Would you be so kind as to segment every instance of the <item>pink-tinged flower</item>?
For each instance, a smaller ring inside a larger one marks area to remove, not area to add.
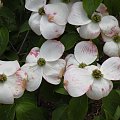
[[[117,34],[111,37],[105,36],[106,35],[102,34],[103,41],[105,42],[103,49],[104,53],[110,57],[119,57],[120,55],[120,31],[119,33],[115,33]]]
[[[107,59],[101,66],[100,68],[94,65],[89,66],[85,67],[85,69],[78,68],[72,67],[74,66],[69,67],[67,71],[65,72],[64,79],[65,88],[71,96],[76,97],[80,96],[86,93],[89,98],[96,100],[98,100],[108,95],[112,89],[113,88],[113,84],[112,84],[111,80],[115,81],[116,80],[120,80],[120,58],[118,57],[114,57]]]
[[[71,12],[68,18],[68,22],[73,25],[77,25],[77,26],[81,25],[81,27],[77,28],[77,30],[82,38],[87,39],[94,39],[98,37],[101,31],[106,35],[109,36],[113,36],[116,32],[118,29],[118,21],[114,16],[108,15],[104,15],[107,14],[105,6],[102,5],[104,4],[100,4],[100,5],[96,11],[96,13],[95,11],[91,17],[91,19],[88,18],[87,14],[83,8],[83,3],[81,2],[77,2],[73,4]]]
[[[65,65],[66,64],[65,60],[61,59],[59,59],[62,55],[65,49],[62,43],[58,41],[54,40],[48,40],[41,46],[40,50],[38,47],[33,48],[28,55],[26,59],[26,64],[22,66],[22,69],[28,74],[27,89],[29,91],[33,91],[37,89],[40,85],[42,80],[42,77],[48,82],[55,85],[59,84],[64,71]]]
[[[69,12],[67,5],[63,3],[59,3],[49,4],[46,5],[46,0],[26,0],[25,8],[31,11],[32,11],[32,13],[29,19],[29,24],[31,28],[37,35],[41,35],[42,34],[44,38],[49,39],[57,38],[64,33],[66,22],[67,24],[67,20]]]
[[[88,41],[81,41],[83,42],[79,42],[75,47],[74,51],[74,55],[72,54],[68,55],[66,58],[67,63],[66,67],[68,67],[72,65],[76,66],[77,67],[83,68],[88,65],[94,62],[97,58],[98,54],[98,50],[95,44],[92,43],[94,42]]]
[[[24,71],[21,70],[18,62],[16,61],[0,61],[0,103],[5,104],[13,104],[14,102],[14,98],[18,98],[22,96],[24,92],[26,87],[27,75]]]

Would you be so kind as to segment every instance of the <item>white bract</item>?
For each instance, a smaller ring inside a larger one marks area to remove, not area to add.
[[[66,64],[65,60],[61,59],[59,59],[62,55],[65,49],[62,43],[58,41],[54,40],[46,40],[48,41],[44,42],[40,49],[37,47],[33,48],[30,52],[26,59],[26,64],[22,66],[22,69],[28,74],[27,89],[29,91],[33,91],[37,89],[40,85],[42,80],[42,77],[48,82],[55,85],[59,84],[64,71],[65,65]]]
[[[77,25],[77,26],[81,25],[81,27],[78,27],[77,30],[82,38],[87,39],[94,39],[98,37],[101,31],[106,35],[109,36],[113,36],[116,32],[118,29],[118,21],[114,16],[108,15],[107,10],[106,12],[106,7],[102,4],[100,4],[100,5],[96,11],[98,12],[94,12],[92,16],[91,15],[91,19],[88,18],[87,14],[83,8],[83,3],[81,2],[77,2],[73,4],[71,12],[68,18],[68,22],[73,25]]]
[[[24,92],[26,87],[27,75],[24,71],[21,70],[19,65],[18,61],[0,61],[0,103],[5,104],[13,104],[14,102],[14,98],[18,98],[22,96]]]
[[[90,41],[81,41],[83,42],[79,42],[75,47],[74,51],[74,55],[72,54],[68,55],[66,58],[67,63],[66,67],[68,67],[72,65],[76,66],[77,67],[83,68],[88,65],[94,62],[97,58],[98,54],[98,50],[95,44],[94,44]]]
[[[69,67],[67,71],[65,73],[64,78],[65,88],[71,96],[76,97],[80,96],[86,93],[89,98],[96,100],[98,100],[108,95],[112,89],[113,88],[113,84],[112,84],[111,80],[120,80],[120,58],[118,57],[113,57],[108,59],[104,62],[103,63],[100,68],[94,65],[88,66],[84,68],[86,69],[77,68],[73,66]]]
[[[120,33],[117,33],[117,34],[111,37],[105,36],[106,35],[102,34],[103,41],[105,42],[103,49],[104,53],[110,57],[120,57]]]
[[[37,35],[41,35],[42,34],[44,38],[49,39],[57,38],[64,33],[66,22],[67,24],[67,20],[69,12],[67,5],[63,3],[59,3],[47,4],[46,6],[46,0],[26,0],[25,8],[31,11],[32,11],[32,13],[29,19],[29,24],[31,28]]]

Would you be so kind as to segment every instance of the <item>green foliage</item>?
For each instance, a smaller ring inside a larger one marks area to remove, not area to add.
[[[94,11],[95,13],[95,11],[103,0],[83,0],[83,6],[87,13],[90,18],[91,18],[91,17],[93,13]]]

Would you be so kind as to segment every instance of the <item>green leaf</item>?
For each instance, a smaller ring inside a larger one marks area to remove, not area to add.
[[[68,108],[68,116],[69,120],[76,120],[74,119],[79,120],[84,120],[86,114],[88,109],[88,100],[87,96],[84,95],[84,96],[76,98],[72,98],[70,101]]]
[[[74,46],[77,42],[78,40],[79,42],[80,38],[78,34],[76,33],[68,33],[64,35],[63,36],[60,41],[64,44],[66,50],[69,50],[74,47]]]
[[[19,33],[25,32],[29,30],[30,30],[30,28],[28,22],[29,21],[25,21],[24,23],[20,28]]]
[[[119,120],[120,118],[120,106],[118,106],[114,115],[114,120]]]
[[[29,93],[26,94],[18,100],[16,102],[16,116],[17,120],[45,120],[44,116],[43,115],[42,108],[38,108],[36,104],[36,100],[34,95]]]
[[[112,90],[112,92],[106,97],[102,99],[102,104],[103,102],[102,107],[102,109],[106,112],[108,116],[112,118],[112,115],[113,117],[115,113],[118,106],[120,106],[120,97],[118,93],[114,90]]]
[[[92,15],[98,7],[103,0],[83,0],[83,6],[89,17],[91,18]]]
[[[1,56],[6,49],[7,45],[9,41],[9,34],[8,30],[4,27],[0,28],[0,54]]]
[[[52,114],[52,120],[64,120],[66,119],[63,119],[64,113],[64,111],[65,113],[67,109],[67,105],[63,105],[59,107],[54,110]],[[66,112],[66,114],[67,114],[67,113]]]
[[[15,114],[15,105],[14,104],[12,105],[0,105],[0,119],[3,120],[14,120]]]
[[[115,15],[119,15],[120,11],[120,0],[104,0],[104,4],[107,6],[108,10],[110,13],[110,14]]]

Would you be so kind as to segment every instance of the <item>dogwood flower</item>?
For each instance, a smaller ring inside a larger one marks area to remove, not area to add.
[[[65,49],[62,43],[58,41],[54,40],[48,40],[41,46],[40,50],[38,47],[33,48],[28,55],[26,59],[26,64],[22,66],[22,70],[24,70],[28,75],[27,88],[25,88],[29,91],[33,91],[37,89],[40,85],[42,80],[42,77],[48,82],[52,84],[56,85],[60,83],[61,79],[65,66],[65,60],[61,59],[59,59],[62,55]]]
[[[66,68],[67,68],[72,65],[77,66],[75,67],[83,68],[88,65],[94,62],[97,58],[98,54],[98,50],[95,44],[94,44],[90,41],[81,41],[83,42],[79,42],[75,47],[74,51],[74,55],[72,54],[68,55],[66,58],[67,63]]]
[[[77,68],[71,65],[65,73],[64,78],[64,86],[65,88],[71,96],[76,97],[80,96],[86,93],[89,98],[96,100],[98,100],[108,95],[112,89],[113,88],[113,84],[112,84],[111,80],[120,80],[120,58],[118,57],[112,57],[103,62],[103,63],[100,68],[94,65],[88,66],[84,68],[86,69]]]
[[[104,53],[110,57],[119,57],[120,55],[120,32],[115,35],[111,37],[105,36],[106,35],[102,34],[103,41],[105,41],[105,43],[103,49]]]
[[[49,39],[57,38],[64,33],[66,22],[67,24],[67,19],[69,12],[69,11],[66,4],[62,3],[47,4],[46,6],[46,0],[26,0],[25,8],[31,11],[32,11],[32,13],[29,19],[29,24],[31,28],[37,35],[41,35],[42,34],[44,38]]]
[[[81,27],[77,28],[77,30],[82,38],[87,39],[94,39],[98,37],[101,31],[107,36],[113,36],[116,32],[117,30],[118,32],[118,21],[115,17],[110,15],[106,15],[106,10],[105,5],[104,7],[101,3],[97,10],[93,14],[91,17],[91,19],[88,18],[87,14],[84,9],[83,7],[83,3],[81,2],[77,2],[73,4],[71,12],[68,18],[68,23],[72,24],[73,25],[77,25],[77,26],[81,25]],[[100,7],[101,5],[103,6],[101,7]],[[101,8],[103,9],[100,9]]]
[[[16,61],[0,61],[0,103],[5,104],[13,104],[14,102],[14,98],[18,98],[22,96],[26,87],[27,74],[23,71],[21,70],[18,62]]]

